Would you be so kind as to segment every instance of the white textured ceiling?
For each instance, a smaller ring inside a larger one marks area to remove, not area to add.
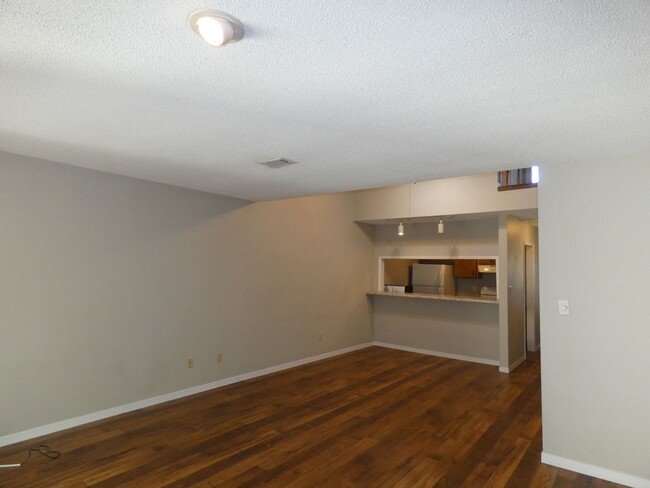
[[[384,1],[186,0],[118,0],[102,2],[83,0],[0,0],[0,150],[254,200],[373,187],[526,166],[536,162],[565,162],[650,153],[650,0],[512,0]],[[203,43],[187,26],[187,15],[199,8],[218,8],[242,20],[247,33],[242,41],[218,50]],[[284,156],[302,164],[274,170],[255,163]]]

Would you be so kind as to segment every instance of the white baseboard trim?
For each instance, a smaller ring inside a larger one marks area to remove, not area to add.
[[[605,480],[629,486],[635,488],[650,488],[650,479],[647,479],[615,471],[605,468],[576,461],[547,453],[542,452],[541,457],[542,463],[569,470]]]
[[[499,366],[499,361],[488,359],[447,353],[399,345],[374,341],[372,345],[405,351],[429,355],[451,359],[461,360],[471,362],[495,366]]]
[[[123,405],[65,420],[56,422],[0,437],[0,447],[2,447],[89,423],[184,397],[247,380],[288,369],[370,347],[374,343],[365,343],[325,353],[279,365],[200,385]]]
[[[499,372],[504,373],[510,373],[513,371],[526,360],[526,355],[524,355],[513,363],[507,367],[504,367],[500,366],[499,368]]]

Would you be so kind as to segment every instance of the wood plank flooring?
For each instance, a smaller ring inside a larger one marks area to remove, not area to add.
[[[534,356],[510,375],[500,374],[495,367],[374,347],[116,417],[0,449],[0,464],[21,462],[28,447],[45,444],[62,453],[55,461],[36,454],[23,467],[0,470],[0,487],[190,487],[408,487],[458,488],[463,487],[576,487],[612,488],[620,485],[540,464],[541,434],[539,360]]]

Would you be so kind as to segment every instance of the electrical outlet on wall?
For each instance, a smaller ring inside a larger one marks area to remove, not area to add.
[[[187,368],[190,369],[194,367],[194,363],[193,358],[188,358],[187,361]]]
[[[216,357],[216,361],[217,363],[221,363],[222,361],[222,353],[217,353]]]

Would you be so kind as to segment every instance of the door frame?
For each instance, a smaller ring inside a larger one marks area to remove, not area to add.
[[[536,324],[536,307],[537,303],[536,276],[535,244],[528,242],[524,242],[524,323],[525,351],[534,351],[537,349]]]

